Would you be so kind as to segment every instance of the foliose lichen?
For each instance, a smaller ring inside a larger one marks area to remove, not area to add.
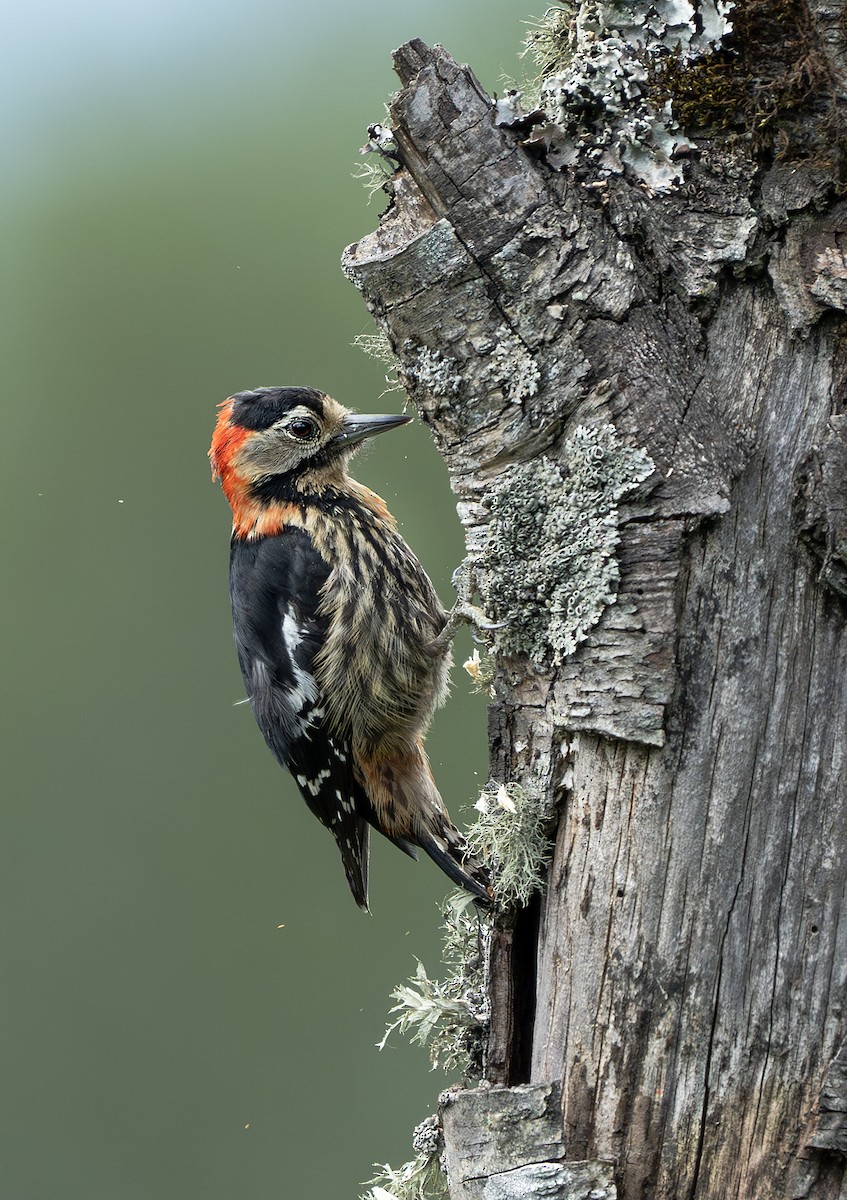
[[[482,502],[491,514],[479,583],[486,611],[501,627],[493,632],[493,652],[504,655],[528,655],[540,667],[551,660],[556,665],[576,648],[600,618],[605,607],[615,601],[619,570],[615,551],[619,540],[617,502],[651,475],[655,466],[645,451],[622,444],[613,425],[578,426],[564,445],[561,461],[543,458],[508,468]]]
[[[412,360],[407,359],[404,364],[404,372],[411,381],[437,396],[448,397],[456,395],[462,386],[463,378],[452,359],[440,351],[421,346],[416,351]]]
[[[539,105],[549,119],[537,127],[529,140],[544,146],[548,162],[557,168],[588,162],[602,175],[621,172],[626,164],[652,191],[671,188],[682,180],[681,166],[674,157],[690,146],[677,125],[670,101],[658,105],[651,93],[650,79],[656,63],[671,58],[686,64],[716,51],[733,27],[729,18],[734,0],[582,0],[581,4],[549,9],[543,21],[531,31],[526,44],[534,51],[542,69]]]
[[[443,1137],[440,1119],[436,1114],[424,1119],[414,1130],[412,1141],[413,1148],[417,1154],[430,1158],[438,1154],[442,1147]]]
[[[488,369],[488,376],[491,381],[502,387],[507,398],[514,404],[537,394],[541,379],[541,372],[537,363],[525,345],[502,326],[495,332],[498,340],[490,354]]]

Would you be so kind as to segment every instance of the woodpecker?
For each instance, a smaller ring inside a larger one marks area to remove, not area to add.
[[[445,698],[451,655],[445,628],[448,618],[423,567],[398,532],[383,499],[348,475],[348,459],[364,440],[409,422],[406,415],[357,415],[315,388],[262,387],[232,395],[221,405],[210,453],[213,476],[219,478],[233,514],[230,566],[230,592],[237,654],[252,710],[263,737],[278,761],[291,772],[308,807],[336,838],[351,893],[361,909],[368,912],[368,851],[371,826],[415,859],[418,846],[453,880],[487,904],[492,897],[487,874],[451,821],[433,778],[423,741],[434,710]]]

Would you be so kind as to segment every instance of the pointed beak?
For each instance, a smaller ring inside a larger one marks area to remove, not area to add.
[[[404,414],[398,415],[376,415],[350,414],[345,418],[341,432],[333,438],[331,444],[338,447],[352,446],[371,436],[393,429],[410,422],[413,418]]]

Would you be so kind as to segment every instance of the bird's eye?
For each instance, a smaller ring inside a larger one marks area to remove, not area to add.
[[[286,425],[286,429],[289,434],[298,440],[304,441],[313,438],[317,432],[317,426],[315,422],[308,418],[304,417],[296,417]]]

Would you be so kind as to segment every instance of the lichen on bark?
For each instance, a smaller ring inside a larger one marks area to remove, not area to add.
[[[601,177],[621,173],[627,166],[643,183],[658,191],[680,184],[684,170],[678,157],[692,148],[676,120],[671,99],[666,95],[659,100],[651,81],[670,61],[687,66],[715,53],[731,30],[732,0],[586,0],[582,4],[568,3],[564,9],[551,8],[526,39],[541,66],[538,104],[549,120],[538,124],[529,141],[544,146],[548,162],[555,167],[590,166]],[[502,113],[503,124],[514,115]]]
[[[613,425],[578,425],[564,445],[557,462],[544,456],[530,463],[511,466],[502,473],[480,502],[490,513],[487,538],[476,575],[488,614],[500,627],[492,634],[495,653],[506,655],[526,655],[539,667],[551,661],[556,666],[575,649],[599,620],[606,606],[615,602],[619,573],[616,551],[619,540],[618,502],[652,474],[655,466],[647,453],[622,444]]]

